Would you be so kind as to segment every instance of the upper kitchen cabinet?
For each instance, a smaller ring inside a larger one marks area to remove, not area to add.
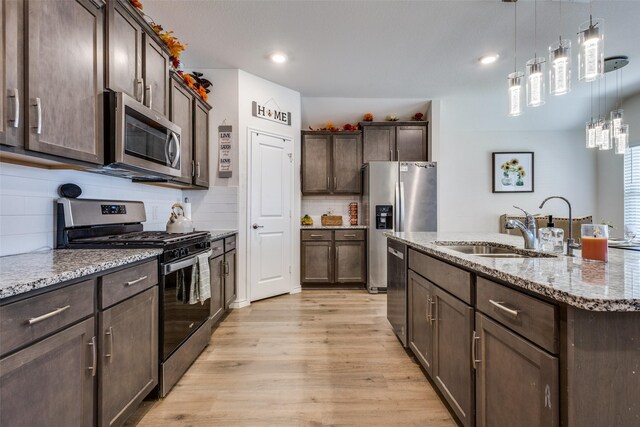
[[[427,122],[419,122],[361,122],[360,125],[363,130],[363,162],[376,161],[428,161]]]
[[[123,92],[164,116],[169,118],[169,107],[170,85],[169,75],[170,63],[168,52],[147,22],[140,15],[127,1],[119,0],[110,0],[107,6],[107,59],[105,87],[114,91]]]
[[[195,169],[193,183],[197,186],[208,188],[210,176],[209,167],[209,122],[208,118],[211,107],[198,97],[195,100],[193,114],[194,121],[193,130],[193,165]]]
[[[0,63],[4,64],[0,68],[0,93],[2,97],[0,101],[0,144],[15,146],[23,146],[23,140],[22,112],[21,107],[24,102],[22,63],[23,59],[22,53],[23,33],[23,0],[0,0],[0,23],[3,29],[0,33]]]
[[[172,74],[170,85],[170,112],[169,119],[181,128],[181,136],[180,141],[181,150],[180,154],[181,162],[181,177],[173,179],[175,181],[187,184],[192,184],[192,181],[195,177],[195,170],[192,153],[193,147],[193,126],[194,122],[193,117],[194,110],[193,108],[195,96],[191,92],[184,84],[181,77],[175,74]]]
[[[104,48],[103,41],[103,3],[86,0],[67,1],[28,1],[25,13],[25,39],[26,67],[25,102],[28,102],[26,116],[28,136],[24,143],[29,150],[97,164],[103,163],[103,104],[102,93],[104,88],[103,71]]]
[[[114,91],[122,92],[143,103],[144,89],[144,82],[142,78],[142,48],[143,28],[135,18],[135,14],[130,7],[124,5],[118,1],[110,1],[107,5],[107,36],[106,41],[107,47],[105,87]]]
[[[304,132],[302,136],[302,191],[304,195],[325,194],[360,194],[362,187],[361,173],[362,155],[362,136],[360,132],[337,133],[318,131]]]

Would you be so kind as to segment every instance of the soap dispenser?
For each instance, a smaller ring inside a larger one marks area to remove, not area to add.
[[[549,214],[547,226],[539,230],[539,247],[540,251],[563,254],[564,230],[560,228],[556,228],[553,219],[552,215]]]

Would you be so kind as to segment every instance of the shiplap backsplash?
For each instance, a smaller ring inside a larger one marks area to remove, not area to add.
[[[163,230],[169,215],[169,209],[174,202],[181,200],[182,191],[178,190],[133,183],[125,179],[94,174],[86,172],[67,170],[49,170],[4,163],[0,163],[0,256],[28,252],[54,246],[54,201],[59,197],[57,191],[60,185],[66,183],[75,183],[82,188],[82,198],[140,200],[145,203],[147,219],[145,230]]]
[[[208,191],[196,190],[183,191],[183,197],[187,197],[192,204],[192,215],[195,228],[199,230],[234,230],[238,228],[238,186],[217,186],[215,187],[210,187]]]
[[[358,202],[361,210],[359,196],[304,196],[302,199],[301,215],[307,214],[311,216],[314,222],[314,225],[320,225],[320,216],[330,211],[334,215],[343,215],[343,224],[348,224],[349,218],[348,214],[349,204],[352,202]],[[359,224],[362,224],[363,219],[362,214],[359,210]]]

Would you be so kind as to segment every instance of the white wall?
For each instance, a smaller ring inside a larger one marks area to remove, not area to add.
[[[234,307],[240,307],[248,304],[251,299],[250,290],[250,251],[251,237],[249,233],[250,207],[249,201],[250,155],[250,130],[258,130],[287,137],[292,140],[294,160],[293,176],[297,178],[300,174],[300,93],[239,70],[238,76],[239,124],[238,128],[239,154],[239,206],[238,243],[240,255],[238,259],[238,296]],[[292,239],[291,253],[292,257],[292,293],[300,290],[299,239],[299,224],[301,197],[300,179],[293,178],[292,227],[291,233]],[[252,116],[252,101],[265,104],[271,99],[276,101],[281,110],[292,112],[291,126],[288,126],[258,118]]]
[[[54,202],[58,197],[57,190],[60,185],[66,183],[75,183],[83,189],[82,198],[97,198],[131,200],[142,200],[145,204],[147,219],[145,230],[163,230],[169,217],[169,211],[172,204],[181,199],[181,191],[160,187],[133,183],[126,179],[99,175],[91,173],[71,170],[52,170],[4,163],[0,163],[0,256],[27,252],[52,247],[54,243]]]
[[[349,224],[349,216],[348,212],[349,204],[353,202],[360,203],[360,196],[352,196],[345,195],[341,196],[306,196],[302,198],[302,203],[301,214],[303,215],[307,214],[311,216],[314,222],[314,225],[321,225],[321,216],[326,213],[331,212],[335,215],[341,215],[343,218],[343,224]],[[359,209],[359,224],[362,224],[364,220],[361,212]]]
[[[222,230],[238,228],[238,196],[239,170],[239,133],[238,120],[239,116],[238,103],[238,70],[228,69],[220,70],[212,69],[198,70],[203,73],[205,78],[212,82],[212,90],[210,94],[209,102],[212,106],[209,116],[210,142],[210,186],[208,190],[188,190],[183,192],[183,197],[188,197],[192,205],[192,214],[195,228],[202,230]],[[231,154],[232,160],[232,176],[228,178],[218,178],[218,127],[223,124],[232,126]]]

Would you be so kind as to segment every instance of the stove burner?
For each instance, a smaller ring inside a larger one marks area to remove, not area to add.
[[[207,232],[201,231],[197,231],[189,233],[177,234],[169,233],[162,231],[140,231],[121,234],[76,239],[75,242],[92,243],[90,242],[111,243],[124,243],[133,242],[163,245],[186,240],[190,240],[207,235]]]

